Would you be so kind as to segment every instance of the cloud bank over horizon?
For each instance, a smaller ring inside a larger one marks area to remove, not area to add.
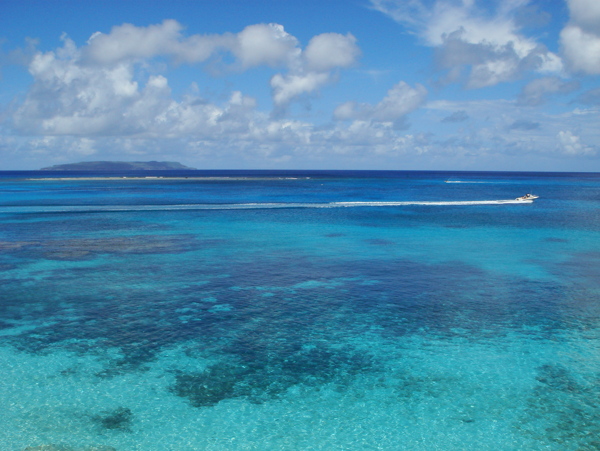
[[[575,168],[600,169],[597,158],[600,154],[598,76],[600,72],[600,5],[592,0],[569,0],[564,6],[570,13],[558,31],[553,49],[525,25],[535,23],[542,29],[550,14],[538,4],[525,0],[502,2],[373,0],[363,8],[377,12],[382,19],[392,19],[400,29],[416,39],[416,46],[431,49],[430,65],[409,74],[394,69],[385,86],[370,75],[364,61],[376,51],[364,45],[352,28],[343,33],[327,31],[300,40],[279,23],[248,23],[239,32],[225,30],[221,33],[190,33],[181,21],[168,19],[146,25],[114,24],[109,32],[90,31],[87,41],[79,45],[63,30],[60,47],[42,50],[36,40],[5,54],[2,65],[25,64],[31,80],[20,95],[5,101],[0,119],[0,152],[13,169],[92,159],[169,159],[200,167],[294,167],[387,168],[394,163],[397,169],[457,168],[462,169],[530,169]],[[215,80],[225,80],[218,94],[206,87]],[[393,41],[383,42],[386,48],[393,49]],[[423,74],[417,82],[414,73]]]

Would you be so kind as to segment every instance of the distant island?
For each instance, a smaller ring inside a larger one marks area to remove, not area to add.
[[[156,161],[138,162],[103,161],[95,161],[93,162],[84,162],[56,165],[40,169],[44,171],[112,171],[116,172],[121,171],[144,171],[167,170],[192,170],[196,169],[181,164],[177,162]]]

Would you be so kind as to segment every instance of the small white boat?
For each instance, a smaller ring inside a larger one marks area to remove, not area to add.
[[[521,201],[532,201],[535,199],[539,198],[540,197],[535,195],[528,193],[525,195],[517,198],[514,200]]]

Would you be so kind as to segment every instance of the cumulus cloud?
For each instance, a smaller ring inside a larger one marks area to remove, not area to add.
[[[143,27],[127,24],[113,27],[109,34],[97,32],[92,35],[82,53],[84,61],[103,65],[150,59],[159,56],[169,57],[180,63],[203,63],[219,52],[229,52],[236,58],[238,67],[243,70],[253,67],[264,65],[275,67],[291,65],[298,58],[301,52],[298,40],[284,30],[283,26],[276,24],[258,24],[248,26],[236,34],[232,33],[184,36],[182,32],[184,28],[180,23],[174,20],[165,20],[160,24]]]
[[[573,92],[579,88],[579,83],[575,81],[571,82],[566,82],[557,77],[543,77],[532,81],[525,86],[523,88],[518,97],[518,101],[519,105],[536,106],[543,104],[548,96],[556,93],[563,94]]]
[[[357,59],[360,55],[360,51],[356,44],[356,39],[352,34],[343,35],[335,33],[326,33],[313,37],[310,41],[304,52],[304,56],[308,70],[318,72],[326,72],[336,68],[343,68],[351,66],[356,63]]]
[[[437,0],[431,5],[426,5],[422,0],[371,0],[374,8],[388,15],[417,34],[424,44],[436,48],[436,58],[440,69],[448,71],[445,82],[455,82],[462,79],[462,68],[468,69],[466,84],[468,88],[480,88],[519,78],[525,71],[534,71],[542,73],[558,73],[562,71],[563,65],[560,58],[533,39],[521,34],[519,26],[518,13],[527,2],[526,0],[515,0],[499,3],[494,11],[484,10],[485,2],[465,1],[459,4],[445,0]]]
[[[223,151],[222,142],[230,142],[230,154],[236,151],[284,162],[289,157],[284,150],[309,145],[315,135],[312,124],[273,118],[256,110],[256,100],[235,90],[227,101],[215,104],[192,93],[177,101],[173,98],[167,76],[145,71],[154,58],[167,57],[177,62],[202,63],[224,51],[234,57],[229,69],[246,70],[256,66],[271,66],[282,70],[271,78],[274,105],[283,108],[295,99],[314,92],[337,79],[339,70],[354,65],[360,53],[354,36],[329,33],[315,36],[303,52],[296,38],[286,33],[282,26],[274,24],[251,25],[237,34],[183,37],[181,25],[174,21],[165,21],[160,24],[147,27],[129,25],[115,26],[109,34],[95,33],[82,48],[64,35],[62,47],[51,51],[34,53],[28,66],[33,83],[21,102],[14,109],[10,124],[19,134],[31,136],[28,145],[32,152],[49,156],[54,152],[71,158],[91,155],[97,152],[109,156],[112,148],[130,155],[152,155],[158,157],[166,152],[183,150],[199,157],[209,154],[218,159],[214,152],[218,146],[225,157],[229,151]]]
[[[593,148],[582,143],[580,137],[574,134],[570,131],[560,131],[557,136],[558,144],[558,150],[568,155],[578,156],[579,155],[593,155],[597,153]]]
[[[122,64],[101,69],[87,67],[77,64],[80,53],[72,41],[64,37],[64,46],[55,52],[38,53],[30,63],[29,70],[35,81],[24,101],[13,116],[14,125],[22,132],[34,134],[75,134],[82,135],[102,133],[112,130],[123,133],[126,125],[121,119],[121,113],[129,110],[136,102],[144,101],[144,95],[140,92],[138,84],[133,78],[132,65]],[[148,88],[151,89],[153,82],[149,82]]]
[[[337,122],[320,126],[257,110],[257,100],[237,90],[216,100],[200,97],[201,88],[176,99],[171,92],[170,63],[219,65],[224,71],[246,71],[259,66],[271,68],[268,82],[276,111],[284,111],[293,102],[314,95],[340,78],[342,70],[355,66],[361,54],[355,37],[350,34],[326,33],[315,36],[304,46],[278,24],[253,24],[236,33],[187,36],[178,21],[167,21],[147,27],[122,25],[105,34],[95,33],[84,46],[78,46],[65,36],[61,47],[49,52],[32,51],[27,62],[33,82],[28,92],[12,105],[10,122],[5,120],[2,127],[13,127],[9,134],[23,145],[10,142],[10,151],[23,148],[33,157],[74,159],[94,155],[96,159],[116,159],[119,152],[138,158],[168,159],[177,154],[190,165],[201,165],[204,160],[216,167],[232,167],[245,160],[253,162],[247,166],[290,162],[307,167],[318,161],[329,162],[332,154],[374,165],[403,155],[402,162],[412,160],[418,168],[442,158],[490,157],[513,155],[537,154],[594,156],[600,149],[596,140],[597,108],[573,111],[570,117],[555,116],[519,106],[541,104],[551,96],[571,92],[578,86],[552,74],[561,61],[533,40],[523,36],[512,14],[516,0],[487,15],[467,1],[461,6],[433,0],[433,8],[424,8],[421,1],[404,2],[420,14],[401,18],[426,44],[436,47],[439,66],[447,70],[447,80],[458,80],[465,73],[468,87],[482,87],[520,76],[526,71],[549,72],[524,86],[518,101],[430,102],[425,107],[436,110],[428,117],[448,124],[469,120],[470,127],[452,127],[454,135],[439,136],[423,133],[402,134],[408,115],[423,106],[428,92],[422,85],[399,82],[380,99],[370,103],[346,102],[338,106],[333,115]],[[599,91],[593,88],[576,99],[580,102],[598,106]],[[0,150],[8,153],[6,141],[0,141]],[[452,18],[459,18],[459,26],[452,27]],[[582,30],[589,32],[591,24],[582,24]],[[496,19],[500,28],[491,27]]]
[[[284,107],[295,98],[316,91],[334,79],[332,71],[354,65],[361,53],[352,34],[326,33],[313,37],[303,51],[297,39],[285,31],[283,26],[278,24],[257,24],[248,26],[237,34],[229,33],[209,35],[194,35],[186,38],[182,32],[184,27],[175,20],[165,20],[161,24],[142,27],[126,24],[114,27],[109,34],[95,33],[82,51],[82,61],[89,64],[116,65],[146,60],[164,55],[180,63],[203,63],[223,52],[231,54],[235,59],[229,70],[245,70],[260,66],[280,67],[286,69],[288,73],[275,75],[271,81],[274,102],[277,108]]]
[[[114,27],[109,34],[95,33],[82,48],[63,35],[63,46],[53,51],[34,53],[28,67],[34,81],[23,101],[13,114],[12,124],[20,133],[36,135],[123,136],[141,136],[162,133],[169,137],[184,133],[220,133],[226,130],[247,128],[257,114],[255,101],[237,92],[227,104],[218,106],[209,103],[195,96],[176,101],[172,97],[168,79],[163,75],[149,75],[141,69],[158,57],[166,57],[180,63],[203,63],[225,51],[234,57],[230,70],[247,70],[258,65],[284,69],[270,80],[275,108],[283,109],[297,98],[317,91],[337,79],[337,70],[353,65],[360,54],[354,36],[328,33],[313,37],[304,51],[300,48],[298,40],[277,24],[250,25],[237,34],[183,36],[183,26],[174,20],[165,20],[161,24],[139,27],[129,24]]]
[[[365,103],[347,102],[337,107],[333,114],[336,120],[354,120],[395,123],[397,125],[401,125],[406,115],[421,106],[426,98],[427,91],[423,85],[416,84],[414,88],[404,82],[399,82],[387,92],[385,98],[375,105]]]
[[[13,116],[13,124],[20,133],[34,135],[121,136],[135,136],[139,137],[158,136],[173,137],[188,133],[196,135],[219,135],[240,127],[241,116],[252,114],[256,101],[235,91],[230,100],[221,106],[211,104],[197,97],[187,97],[179,102],[173,100],[167,77],[160,75],[150,75],[142,86],[136,79],[133,62],[125,62],[99,67],[80,64],[80,52],[70,40],[65,38],[64,47],[54,52],[38,53],[32,60],[29,69],[35,81],[24,100]]]
[[[596,0],[568,0],[570,16],[570,21],[562,31],[560,36],[562,51],[569,66],[572,71],[588,74],[600,74],[600,3]]]
[[[234,35],[227,33],[223,35],[196,35],[186,38],[182,35],[183,26],[175,20],[165,20],[160,24],[141,27],[130,24],[125,24],[113,27],[108,35],[97,31],[92,35],[83,51],[83,58],[86,62],[104,65],[120,63],[153,58],[157,56],[166,56],[171,57],[180,62],[195,63],[206,61],[214,52],[221,48],[228,49],[235,47],[236,39]]]
[[[325,33],[313,37],[304,51],[294,53],[295,58],[290,61],[290,71],[286,74],[277,74],[271,78],[270,82],[275,106],[281,110],[285,108],[292,100],[301,96],[315,92],[336,78],[336,70],[354,65],[360,55],[360,51],[356,43],[356,39],[351,34],[343,35],[335,33]]]
[[[273,99],[275,104],[279,106],[286,105],[293,99],[301,95],[315,91],[327,83],[330,79],[330,74],[326,73],[312,72],[302,74],[291,74],[285,75],[277,74],[273,76],[270,83],[273,91]]]
[[[278,24],[260,24],[248,26],[237,35],[232,51],[236,55],[244,69],[262,65],[274,66],[294,64],[300,53],[297,39],[291,35],[284,31],[284,27]]]

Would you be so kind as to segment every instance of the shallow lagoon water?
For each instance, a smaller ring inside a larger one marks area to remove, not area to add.
[[[0,344],[4,413],[0,421],[0,442],[10,451],[52,444],[58,449],[170,450],[403,449],[575,450],[600,448],[600,346],[598,328],[600,302],[600,176],[593,174],[543,174],[399,172],[293,172],[229,173],[193,173],[214,179],[43,180],[49,173],[0,173]],[[532,204],[480,204],[476,202],[513,199],[528,192],[541,196]],[[345,207],[322,207],[331,202],[362,202]],[[285,208],[261,208],[261,204],[277,204]]]

